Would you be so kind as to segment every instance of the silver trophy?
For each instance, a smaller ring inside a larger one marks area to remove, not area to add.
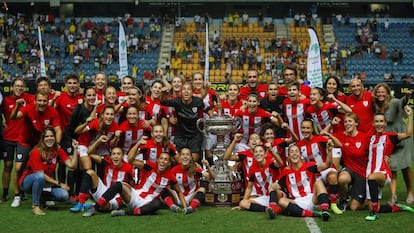
[[[213,183],[209,186],[211,190],[206,194],[206,204],[212,204],[218,206],[230,206],[236,204],[240,201],[241,187],[241,176],[236,172],[231,170],[228,165],[223,159],[226,148],[225,149],[224,139],[225,135],[232,132],[237,132],[241,126],[240,120],[227,115],[221,115],[221,106],[219,106],[218,116],[213,116],[207,119],[202,118],[197,121],[197,127],[205,136],[210,133],[217,136],[217,144],[210,150],[213,156],[217,157],[212,168],[214,172],[215,176]]]

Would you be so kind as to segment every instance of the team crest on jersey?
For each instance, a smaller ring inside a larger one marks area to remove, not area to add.
[[[24,156],[20,153],[18,154],[17,155],[17,159],[21,160],[23,157]]]
[[[50,121],[49,119],[45,120],[44,119],[44,124],[47,125],[49,125]]]
[[[360,148],[361,146],[361,142],[358,142],[354,144],[357,146],[355,147]]]
[[[366,108],[368,105],[368,101],[363,101],[363,104]]]
[[[247,163],[248,167],[251,167],[253,162],[253,159],[251,158],[247,158]]]
[[[161,177],[161,182],[159,183],[163,186],[164,186],[168,185],[169,179],[163,177],[162,179]]]
[[[192,110],[195,114],[197,111],[197,107],[193,107]]]
[[[263,97],[261,98],[265,97],[265,94],[267,93],[263,92],[261,92],[259,93],[260,97]]]

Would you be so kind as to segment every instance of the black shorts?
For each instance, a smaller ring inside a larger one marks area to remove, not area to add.
[[[29,155],[31,151],[32,147],[28,146],[24,146],[19,143],[17,143],[16,156],[16,162],[21,162],[25,166],[29,158]]]
[[[63,133],[61,143],[60,145],[63,150],[69,155],[73,155],[74,151],[73,153],[72,140],[72,139],[64,134]]]
[[[202,134],[197,134],[192,137],[187,137],[175,136],[174,140],[174,144],[175,144],[177,150],[180,151],[181,149],[186,147],[190,149],[192,153],[200,153],[203,141],[203,137]]]
[[[351,198],[356,200],[360,203],[364,203],[364,202],[366,198],[366,179],[363,177],[362,177],[350,169],[346,167],[344,167],[341,172],[345,171],[349,173],[351,177],[351,183],[348,185],[351,185],[351,189],[349,191]]]
[[[0,158],[4,160],[5,161],[13,161],[16,151],[17,146],[17,142],[9,141],[4,140],[1,144],[1,148],[2,158]]]

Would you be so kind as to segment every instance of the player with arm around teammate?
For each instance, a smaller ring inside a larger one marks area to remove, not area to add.
[[[198,206],[200,206],[204,199],[206,190],[205,188],[199,186],[199,179],[204,177],[210,180],[214,180],[214,174],[207,160],[202,161],[207,170],[205,171],[195,162],[191,155],[191,150],[185,147],[181,149],[180,154],[181,163],[173,167],[171,171],[175,179],[173,190],[169,190],[174,197],[174,198],[167,193],[167,197],[163,198],[164,202],[169,208],[172,211],[177,213],[182,205],[184,214],[189,214],[195,211]]]
[[[128,210],[114,210],[111,212],[111,216],[118,216],[133,215],[135,216],[153,214],[163,205],[159,199],[163,191],[170,185],[172,180],[174,179],[170,171],[171,159],[169,154],[163,152],[157,159],[156,163],[144,160],[144,161],[135,160],[134,163],[141,171],[139,183],[134,187],[127,183],[123,182],[117,182],[108,189],[98,200],[95,205],[90,208],[83,216],[88,217],[94,215],[106,205],[108,201],[112,200],[117,194],[120,194],[121,198],[128,208]]]
[[[395,146],[401,141],[410,138],[413,132],[413,118],[409,117],[407,128],[407,131],[399,133],[395,132],[386,132],[385,130],[387,123],[384,113],[376,113],[374,116],[374,124],[375,134],[370,137],[368,165],[366,170],[367,180],[367,194],[368,206],[370,210],[370,214],[364,218],[368,221],[375,221],[378,217],[378,213],[384,213],[404,211],[414,212],[414,209],[408,206],[396,202],[394,205],[381,205],[380,207],[379,201],[382,195],[381,188],[390,183],[392,175],[388,163],[392,158],[392,154],[395,149]],[[407,115],[411,117],[412,109],[407,104],[404,109]]]
[[[322,217],[323,221],[328,221],[330,216],[328,211],[329,205],[329,199],[326,188],[322,181],[316,179],[317,175],[322,171],[330,167],[332,159],[331,150],[327,150],[329,151],[326,161],[322,163],[308,162],[304,161],[301,155],[300,148],[296,145],[291,145],[288,150],[288,159],[289,165],[283,170],[276,183],[274,183],[270,189],[270,204],[277,202],[285,211],[288,215],[300,217]],[[279,199],[276,193],[279,190],[283,190],[287,195],[280,198]],[[320,208],[320,212],[313,211],[316,204],[319,204]]]
[[[125,182],[134,185],[133,179],[135,175],[134,167],[130,164],[123,161],[123,150],[119,147],[115,147],[111,149],[110,158],[94,154],[89,154],[90,157],[96,162],[103,165],[104,169],[104,176],[102,180],[93,169],[89,169],[83,173],[82,178],[79,195],[79,202],[69,210],[72,212],[79,212],[88,208],[85,204],[90,195],[96,202],[100,198],[105,191],[116,182]],[[104,206],[100,209],[111,210],[118,209],[122,204],[122,200],[119,198],[113,198]],[[106,136],[102,135],[101,138]]]

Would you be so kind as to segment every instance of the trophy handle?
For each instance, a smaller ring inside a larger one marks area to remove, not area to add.
[[[204,118],[199,118],[196,123],[197,128],[199,131],[205,135],[207,135],[205,122],[206,122]],[[203,128],[202,130],[200,126],[201,122],[203,124]]]
[[[233,133],[235,133],[239,131],[242,125],[242,121],[241,117],[235,117],[232,124],[233,126],[232,134]]]

